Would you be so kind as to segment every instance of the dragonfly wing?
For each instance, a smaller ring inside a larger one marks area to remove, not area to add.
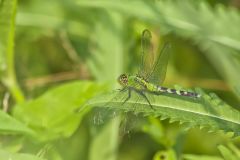
[[[153,67],[154,58],[153,47],[151,40],[152,38],[151,32],[149,30],[145,29],[142,33],[141,42],[142,52],[142,56],[141,67],[139,69],[138,73],[141,77],[146,78],[148,77]]]
[[[160,85],[164,82],[166,74],[168,61],[170,56],[170,44],[168,43],[166,43],[161,50],[159,55],[154,64],[154,66],[147,79],[149,80],[149,82]]]

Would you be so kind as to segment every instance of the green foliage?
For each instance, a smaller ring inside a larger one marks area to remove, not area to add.
[[[20,121],[10,116],[6,113],[2,111],[0,111],[0,129],[1,133],[10,134],[20,134],[33,135],[34,133],[34,132]]]
[[[21,102],[24,100],[23,94],[22,93],[16,81],[16,77],[14,67],[14,41],[15,21],[16,10],[17,4],[17,0],[12,0],[14,1],[1,1],[0,18],[0,36],[1,34],[0,41],[0,78],[1,80],[13,95],[16,101]]]
[[[73,160],[84,159],[98,160],[133,159],[150,159],[217,160],[239,159],[239,133],[240,114],[238,110],[240,95],[239,75],[240,63],[239,51],[240,47],[240,14],[234,1],[224,0],[220,5],[219,1],[169,0],[150,1],[144,0],[132,1],[94,0],[90,1],[84,0],[74,2],[65,0],[55,1],[23,1],[9,0],[0,0],[0,79],[2,83],[0,90],[1,107],[5,110],[0,112],[0,159],[27,160],[47,159],[58,160],[69,159]],[[127,96],[127,92],[111,91],[115,86],[117,77],[123,72],[130,73],[137,71],[137,65],[141,59],[140,44],[140,34],[146,28],[152,31],[154,47],[161,46],[164,41],[171,41],[173,53],[169,63],[166,83],[170,86],[176,83],[189,87],[198,86],[204,89],[195,89],[201,96],[200,100],[166,94],[158,95],[146,94],[154,108],[153,110],[146,101],[135,94],[124,105],[123,102]],[[94,109],[101,109],[106,117],[98,119],[106,123],[97,126],[92,122],[96,117]],[[121,135],[121,128],[133,125],[126,135]],[[135,113],[137,124],[132,120],[126,120],[129,113]],[[109,123],[104,120],[110,117],[114,117]],[[195,128],[196,132],[186,131]],[[9,91],[11,94],[10,98],[6,96]],[[222,144],[213,148],[214,144]],[[230,138],[233,134],[235,139]],[[116,116],[119,111],[121,115]]]
[[[202,155],[204,156],[196,155],[184,155],[184,160],[224,160],[222,158],[215,156],[206,156]]]
[[[1,159],[5,159],[20,160],[45,160],[47,159],[40,158],[36,156],[28,154],[16,154],[15,152],[15,154],[7,152],[7,151],[0,150],[0,155]]]
[[[218,146],[219,151],[220,151],[223,158],[215,156],[196,155],[185,154],[183,157],[184,160],[238,160],[240,157],[240,151],[237,147],[232,144],[228,144],[228,147],[221,145]]]
[[[227,81],[232,88],[238,98],[240,98],[240,88],[239,83],[240,76],[238,73],[239,63],[239,59],[234,58],[236,55],[236,49],[239,53],[240,37],[238,27],[240,24],[240,16],[236,9],[226,9],[223,5],[218,5],[215,9],[211,9],[207,3],[203,2],[196,5],[191,1],[162,1],[155,2],[156,4],[143,1],[135,1],[127,2],[129,1],[114,2],[109,0],[107,1],[82,1],[78,3],[80,6],[101,8],[118,11],[129,16],[132,16],[140,19],[144,19],[158,25],[164,34],[172,32],[181,37],[192,39],[196,45],[198,45],[204,52],[221,76]],[[227,30],[226,28],[232,28]]]
[[[233,132],[236,136],[240,136],[239,124],[240,126],[240,113],[236,110],[232,108],[217,97],[208,95],[202,92],[202,98],[198,99],[185,98],[173,96],[147,94],[147,97],[151,98],[150,102],[154,109],[151,109],[147,101],[143,98],[139,100],[139,96],[137,94],[133,95],[135,96],[123,104],[124,101],[127,97],[127,93],[122,93],[117,91],[115,92],[111,92],[104,95],[99,96],[95,97],[87,103],[86,108],[90,106],[106,107],[109,109],[116,109],[125,111],[132,111],[137,114],[141,113],[145,116],[151,115],[155,117],[162,117],[159,119],[163,120],[169,118],[171,123],[177,121],[181,124],[185,123],[183,124],[188,128],[199,126],[201,128],[207,127],[209,131],[215,131],[222,130],[226,132]]]
[[[7,55],[13,55],[13,47],[14,35],[14,31],[15,25],[14,25],[16,10],[16,6],[17,1],[1,1],[1,10],[0,14],[1,20],[1,30],[0,28],[1,36],[0,42],[1,64],[1,77],[6,68],[7,64]],[[5,17],[10,17],[8,18],[3,18]]]
[[[235,147],[235,146],[230,144],[231,149],[230,147],[230,149],[222,145],[218,146],[218,148],[225,160],[238,160],[240,157],[240,150]]]
[[[123,19],[118,13],[110,12],[102,12],[98,14],[98,18],[94,24],[95,26],[93,34],[91,36],[91,41],[90,46],[91,48],[92,58],[87,61],[88,65],[91,72],[96,79],[100,81],[106,81],[111,82],[116,81],[116,77],[122,73],[124,64],[123,57],[124,53],[123,38],[123,35],[120,34],[123,32]],[[116,120],[107,124],[99,133],[97,137],[91,142],[91,146],[89,160],[113,160],[117,158],[115,151],[118,146],[118,142],[117,138],[118,134],[118,127],[121,120]],[[103,143],[107,145],[103,150],[102,145]],[[101,40],[99,41],[100,36]]]
[[[120,75],[122,73],[123,67],[123,58],[124,52],[123,39],[121,34],[123,31],[123,22],[122,18],[119,14],[115,13],[110,13],[106,12],[98,14],[99,18],[99,19],[96,23],[95,27],[95,31],[92,35],[92,45],[96,44],[96,47],[91,47],[93,48],[91,52],[92,54],[92,58],[88,60],[89,67],[92,73],[98,80],[103,81],[113,81],[115,82],[116,77]],[[101,40],[99,41],[100,36]],[[98,71],[101,70],[101,72]]]
[[[81,82],[74,82],[60,86],[56,88],[50,90],[38,98],[34,99],[34,100],[19,104],[15,108],[13,115],[20,120],[27,124],[32,128],[37,131],[38,134],[36,138],[42,141],[47,141],[58,138],[63,137],[67,137],[71,136],[78,126],[81,121],[88,110],[86,110],[80,114],[76,113],[80,106],[87,100],[93,96],[97,93],[97,91],[101,92],[104,90],[104,86],[89,82]]]
[[[92,141],[91,146],[89,159],[92,160],[112,160],[117,159],[117,154],[115,153],[117,149],[118,143],[118,135],[120,120],[119,118],[115,118],[114,120],[110,122],[102,128],[100,134],[98,134],[96,138]],[[103,144],[105,144],[105,146],[103,149]],[[112,143],[109,143],[110,142]]]

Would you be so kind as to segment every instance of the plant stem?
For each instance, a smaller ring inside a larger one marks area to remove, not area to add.
[[[10,13],[10,20],[8,32],[6,36],[6,41],[7,41],[6,45],[6,49],[4,55],[3,55],[5,62],[3,62],[4,64],[3,75],[1,78],[2,83],[7,87],[11,94],[13,96],[17,103],[23,102],[24,100],[24,96],[17,82],[16,77],[14,65],[14,47],[15,21],[17,4],[17,0],[10,2],[7,1],[5,5],[8,7],[11,6],[12,8],[12,13]]]

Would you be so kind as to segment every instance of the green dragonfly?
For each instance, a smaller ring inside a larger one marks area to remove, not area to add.
[[[161,86],[164,80],[166,75],[167,67],[169,56],[169,50],[170,46],[169,44],[165,44],[161,50],[156,60],[154,60],[153,46],[151,42],[151,37],[152,39],[151,33],[149,30],[145,29],[142,33],[141,41],[142,51],[142,61],[137,75],[134,75],[122,74],[118,77],[118,81],[122,88],[120,91],[128,91],[128,96],[123,103],[127,102],[131,97],[131,94],[133,91],[137,93],[141,96],[147,101],[151,108],[153,108],[150,102],[145,94],[146,92],[151,93],[158,95],[163,93],[174,94],[181,96],[183,96],[193,98],[199,98],[202,96],[201,95],[197,93],[180,90],[178,90]]]

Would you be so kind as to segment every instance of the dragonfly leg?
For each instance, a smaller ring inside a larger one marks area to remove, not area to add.
[[[126,87],[122,87],[124,88],[118,89],[117,90],[121,92],[125,92],[128,88]]]
[[[144,95],[143,91],[137,91],[137,93],[139,93],[143,98],[144,96],[144,98],[148,103],[150,105],[151,109],[155,110],[151,104],[149,100],[145,94]]]
[[[128,89],[128,97],[124,100],[123,104],[125,104],[131,97],[131,89]]]

